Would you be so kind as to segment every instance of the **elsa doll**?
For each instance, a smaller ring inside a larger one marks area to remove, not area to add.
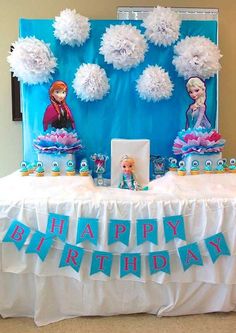
[[[211,128],[211,125],[206,115],[206,88],[205,84],[200,78],[196,77],[191,77],[187,82],[186,87],[190,97],[193,99],[194,103],[191,104],[188,109],[186,113],[186,129],[191,128],[196,128],[200,127],[205,128]]]
[[[120,182],[118,187],[122,189],[139,190],[143,189],[142,188],[137,182],[134,170],[135,166],[135,162],[133,158],[126,155],[124,155],[121,160],[120,162],[121,170]]]

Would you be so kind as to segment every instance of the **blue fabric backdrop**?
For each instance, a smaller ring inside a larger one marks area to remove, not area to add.
[[[33,36],[50,44],[51,49],[58,61],[58,68],[52,80],[63,80],[68,84],[69,90],[66,100],[74,116],[77,131],[85,147],[84,154],[88,157],[93,153],[102,153],[110,156],[110,143],[112,138],[141,139],[139,138],[151,139],[151,154],[159,155],[167,157],[172,155],[172,149],[173,141],[177,134],[185,125],[185,112],[192,101],[186,92],[184,79],[179,77],[172,64],[173,52],[173,46],[167,47],[157,47],[149,42],[149,49],[145,57],[145,61],[135,68],[127,72],[113,69],[113,65],[105,64],[103,56],[99,54],[101,36],[111,24],[115,25],[123,23],[117,20],[91,20],[91,35],[82,47],[61,46],[59,41],[54,38],[53,33],[52,20],[38,20],[20,19],[20,37]],[[52,82],[45,84],[32,86],[21,84],[21,104],[23,115],[24,159],[31,162],[37,158],[32,145],[33,139],[43,132],[42,122],[44,113],[49,101],[48,90]],[[103,100],[94,102],[83,102],[77,99],[72,87],[72,83],[76,70],[82,63],[96,63],[104,68],[110,81],[111,91]],[[168,100],[163,100],[159,102],[147,102],[140,99],[135,89],[136,81],[146,65],[159,65],[169,72],[170,77],[174,85],[173,96]],[[216,43],[217,39],[217,21],[182,21],[180,38],[187,36],[206,36]],[[213,126],[215,126],[217,105],[217,77],[207,80],[207,114]],[[141,21],[124,21],[142,29]],[[109,162],[107,175],[109,177]]]

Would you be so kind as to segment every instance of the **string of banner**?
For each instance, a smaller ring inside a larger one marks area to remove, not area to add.
[[[110,277],[113,261],[114,253],[110,252],[91,250],[93,251],[86,250],[82,247],[66,242],[69,225],[69,216],[55,213],[48,213],[46,232],[36,231],[19,221],[14,219],[8,229],[2,241],[7,242],[14,243],[18,250],[22,249],[27,239],[32,231],[34,232],[25,251],[27,253],[32,253],[37,254],[42,261],[46,259],[56,237],[63,242],[64,246],[60,260],[59,268],[69,266],[77,272],[79,272],[85,252],[92,252],[92,257],[90,271],[90,276],[100,272]],[[98,242],[99,226],[99,219],[95,218],[79,217],[77,226],[76,245],[87,241],[97,246]],[[149,219],[136,219],[136,241],[138,245],[148,242],[158,245],[158,220],[150,217]],[[176,239],[186,240],[184,217],[192,214],[163,217],[163,222],[165,241],[167,243]],[[131,222],[127,220],[110,219],[108,226],[108,246],[120,241],[128,247],[130,236]],[[203,261],[198,242],[192,243],[178,247],[177,251],[184,271],[195,265],[203,266]],[[204,239],[204,243],[211,259],[214,264],[221,255],[230,256],[230,251],[222,231]],[[171,274],[170,259],[170,250],[147,252],[149,271],[151,275],[160,272]],[[140,278],[141,276],[141,257],[142,253],[119,253],[120,259],[120,278],[132,274]],[[15,207],[20,208],[17,206],[10,206]]]

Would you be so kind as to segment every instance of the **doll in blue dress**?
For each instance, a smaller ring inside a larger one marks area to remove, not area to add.
[[[192,128],[200,128],[198,127],[207,128],[207,129],[212,127],[206,115],[206,88],[205,84],[200,78],[196,77],[191,77],[187,82],[186,87],[190,97],[193,99],[194,103],[191,104],[188,109],[186,113],[186,124],[185,129]]]
[[[138,190],[142,190],[142,188],[137,182],[134,170],[135,166],[135,162],[133,158],[126,155],[124,155],[121,160],[120,163],[122,172],[121,170],[121,173],[120,182],[118,187],[122,189]]]

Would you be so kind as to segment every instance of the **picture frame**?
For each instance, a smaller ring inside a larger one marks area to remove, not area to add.
[[[12,121],[22,121],[22,115],[20,105],[20,86],[19,82],[16,77],[13,77],[12,73],[11,75],[11,83],[12,101]]]
[[[12,105],[12,121],[22,121],[22,115],[20,105],[20,84],[16,77],[14,77],[12,71],[11,74],[11,87]],[[10,51],[12,52],[13,48],[11,45]]]

